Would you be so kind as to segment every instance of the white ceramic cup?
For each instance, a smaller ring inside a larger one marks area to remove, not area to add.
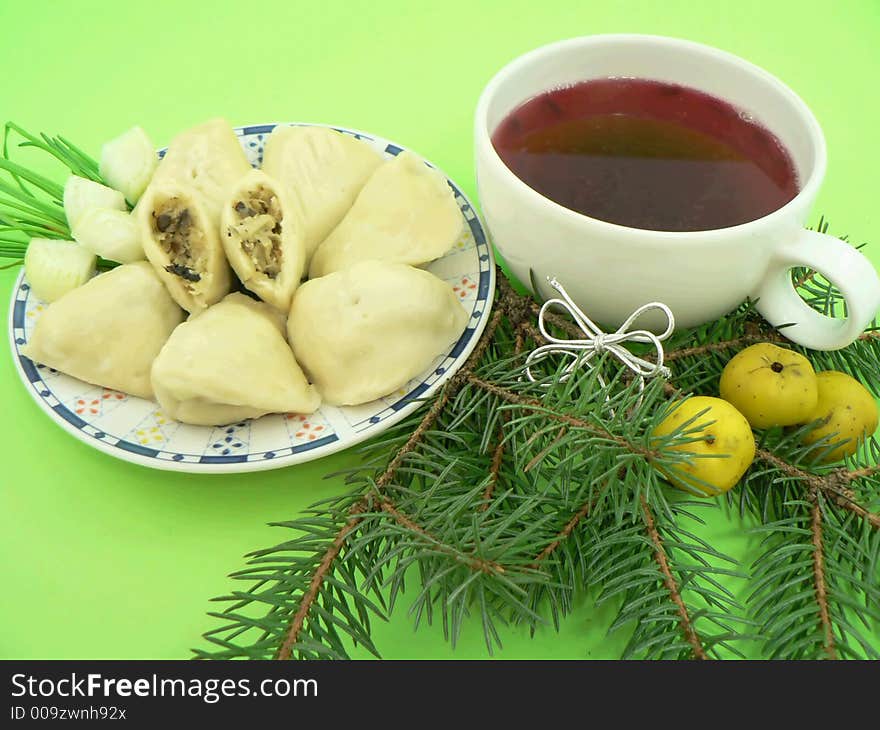
[[[863,331],[880,309],[880,279],[872,264],[849,245],[833,237],[803,228],[826,171],[826,148],[823,134],[812,112],[796,94],[768,72],[729,53],[692,42],[663,37],[639,35],[597,35],[571,39],[541,47],[512,61],[491,79],[479,99],[475,119],[476,171],[480,202],[493,241],[514,274],[526,284],[532,271],[538,282],[554,275],[589,317],[608,326],[617,326],[637,308],[650,301],[662,301],[672,309],[678,326],[689,327],[716,319],[752,297],[762,315],[792,340],[813,349],[830,350],[847,346]],[[514,175],[496,153],[490,138],[501,121],[520,104],[542,92],[591,78],[632,77],[679,83],[718,97],[749,113],[778,137],[793,156],[801,191],[785,206],[755,221],[723,229],[695,232],[668,232],[629,228],[595,219],[565,208],[535,191]],[[838,288],[846,300],[848,317],[836,320],[816,312],[801,299],[792,286],[790,268],[797,266],[814,268]]]

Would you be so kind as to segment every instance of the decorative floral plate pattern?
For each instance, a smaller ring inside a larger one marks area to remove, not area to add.
[[[462,235],[447,254],[425,268],[450,284],[471,316],[464,333],[419,376],[394,393],[373,402],[353,407],[322,406],[315,414],[271,414],[258,419],[214,427],[202,427],[178,423],[166,417],[156,403],[86,383],[29,360],[20,353],[46,305],[32,295],[22,272],[14,288],[9,317],[11,344],[17,369],[32,396],[56,423],[87,444],[118,458],[153,468],[206,473],[245,472],[282,467],[326,456],[377,435],[412,412],[464,363],[487,323],[495,286],[494,256],[478,216],[458,187],[449,181],[465,222]],[[236,129],[250,162],[257,167],[262,161],[263,142],[276,124],[261,124]],[[338,131],[365,140],[389,159],[405,148],[373,135],[336,127]]]

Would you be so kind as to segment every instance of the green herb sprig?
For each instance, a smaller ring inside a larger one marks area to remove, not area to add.
[[[62,165],[68,173],[106,184],[100,174],[98,162],[63,136],[34,135],[12,121],[5,123],[3,131],[2,154],[0,158],[0,270],[17,266],[23,263],[30,238],[71,239],[71,233],[63,208],[63,185],[12,159],[11,151],[22,148],[32,148],[46,153]],[[115,264],[100,259],[98,268],[109,268]]]

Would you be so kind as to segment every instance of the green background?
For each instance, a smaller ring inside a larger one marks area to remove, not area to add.
[[[829,140],[828,177],[815,210],[830,218],[833,233],[847,233],[857,242],[874,240],[868,255],[880,265],[880,216],[877,196],[880,47],[879,0],[804,1],[587,0],[398,2],[317,2],[280,1],[22,2],[0,1],[0,119],[13,119],[29,129],[64,134],[96,155],[102,141],[138,123],[162,146],[179,129],[220,114],[235,124],[301,120],[353,126],[399,141],[436,162],[475,199],[472,150],[472,114],[481,88],[501,65],[533,47],[565,37],[606,32],[642,32],[677,36],[715,45],[761,64],[796,90],[814,110]],[[278,542],[286,535],[266,522],[291,518],[307,504],[340,491],[340,481],[322,476],[354,462],[346,453],[302,466],[249,475],[208,477],[150,471],[100,454],[62,432],[36,407],[17,378],[4,337],[0,349],[2,476],[0,480],[0,658],[186,657],[212,623],[209,599],[231,589],[226,574],[242,566],[244,552]],[[532,639],[522,630],[505,630],[502,657],[617,657],[626,637],[605,635],[611,613],[595,610],[584,597],[558,634],[548,627]],[[437,627],[414,630],[403,603],[390,622],[376,627],[376,644],[388,658],[485,656],[480,627],[471,621],[454,653]],[[738,520],[710,510],[706,535],[723,550],[747,556],[755,547]],[[0,294],[7,302],[17,271],[0,271]]]

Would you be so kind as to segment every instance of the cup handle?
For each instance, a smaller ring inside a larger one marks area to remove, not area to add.
[[[817,350],[835,350],[849,345],[864,331],[880,310],[880,278],[872,263],[852,246],[832,236],[814,231],[802,230],[800,234],[776,249],[764,278],[753,296],[757,298],[756,309],[774,326],[788,325],[779,331],[795,343]],[[796,291],[791,280],[790,269],[796,266],[806,266],[817,271],[838,289],[846,302],[847,317],[842,319],[827,317],[808,306]]]

